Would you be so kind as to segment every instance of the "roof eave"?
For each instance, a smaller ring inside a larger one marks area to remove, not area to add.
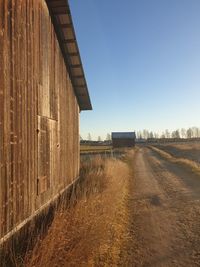
[[[81,111],[86,110],[92,110],[92,106],[90,98],[86,80],[82,63],[78,46],[77,42],[71,14],[69,5],[67,0],[46,0],[49,11],[51,18],[63,56],[73,87],[75,95],[76,95],[79,106]]]

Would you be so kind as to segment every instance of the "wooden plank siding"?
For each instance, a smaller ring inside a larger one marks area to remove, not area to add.
[[[135,139],[128,139],[123,138],[119,139],[112,139],[112,144],[113,148],[117,148],[124,147],[124,148],[129,147],[134,147],[135,145]]]
[[[37,210],[47,203],[57,194],[71,183],[79,174],[79,107],[67,69],[57,39],[45,0],[0,0],[0,238],[2,238],[16,227],[35,214]]]

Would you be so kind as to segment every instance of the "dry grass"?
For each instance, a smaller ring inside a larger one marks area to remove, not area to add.
[[[183,158],[187,159],[200,163],[200,142],[187,142],[189,143],[171,144],[166,144],[158,145],[157,147],[174,156],[175,157],[179,158]]]
[[[161,146],[166,146],[166,147],[168,146],[176,148],[182,150],[182,151],[187,150],[192,150],[190,149],[195,150],[199,150],[200,148],[200,142],[188,142],[188,143],[170,144],[171,145],[167,144]]]
[[[193,172],[200,175],[200,164],[192,160],[186,158],[182,158],[178,157],[178,158],[165,151],[161,149],[156,147],[150,146],[151,149],[158,153],[163,157],[168,160],[175,163],[178,163],[190,168]]]
[[[90,152],[90,153],[101,152],[111,151],[112,147],[113,146],[106,146],[98,145],[100,146],[95,145],[97,146],[85,145],[81,145],[80,148],[81,153],[85,153]]]
[[[45,238],[40,240],[35,247],[31,254],[27,254],[24,265],[27,267],[40,267],[49,266],[53,267],[68,266],[119,266],[121,254],[121,250],[126,239],[127,233],[127,228],[128,214],[126,202],[129,191],[128,183],[130,174],[128,165],[124,162],[114,159],[110,159],[104,160],[99,157],[95,157],[94,159],[83,163],[81,174],[82,176],[81,182],[74,192],[73,206],[67,210],[62,209],[58,210],[52,225],[49,229],[48,234]]]

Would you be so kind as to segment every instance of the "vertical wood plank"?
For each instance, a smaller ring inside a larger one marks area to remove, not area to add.
[[[59,45],[49,14],[45,0],[0,0],[0,119],[0,238],[37,211],[41,207],[72,182],[78,176],[79,162],[79,129],[78,120],[79,116],[78,105]]]

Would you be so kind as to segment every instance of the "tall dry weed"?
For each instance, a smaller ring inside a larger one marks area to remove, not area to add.
[[[128,192],[129,169],[127,164],[119,160],[113,159],[103,159],[100,157],[95,157],[82,163],[80,182],[75,189],[70,209],[59,209],[50,228],[45,238],[39,240],[32,252],[26,255],[24,266],[29,267],[60,266],[117,266],[120,260],[121,250],[126,234],[126,225],[128,213],[126,207],[126,200]]]

